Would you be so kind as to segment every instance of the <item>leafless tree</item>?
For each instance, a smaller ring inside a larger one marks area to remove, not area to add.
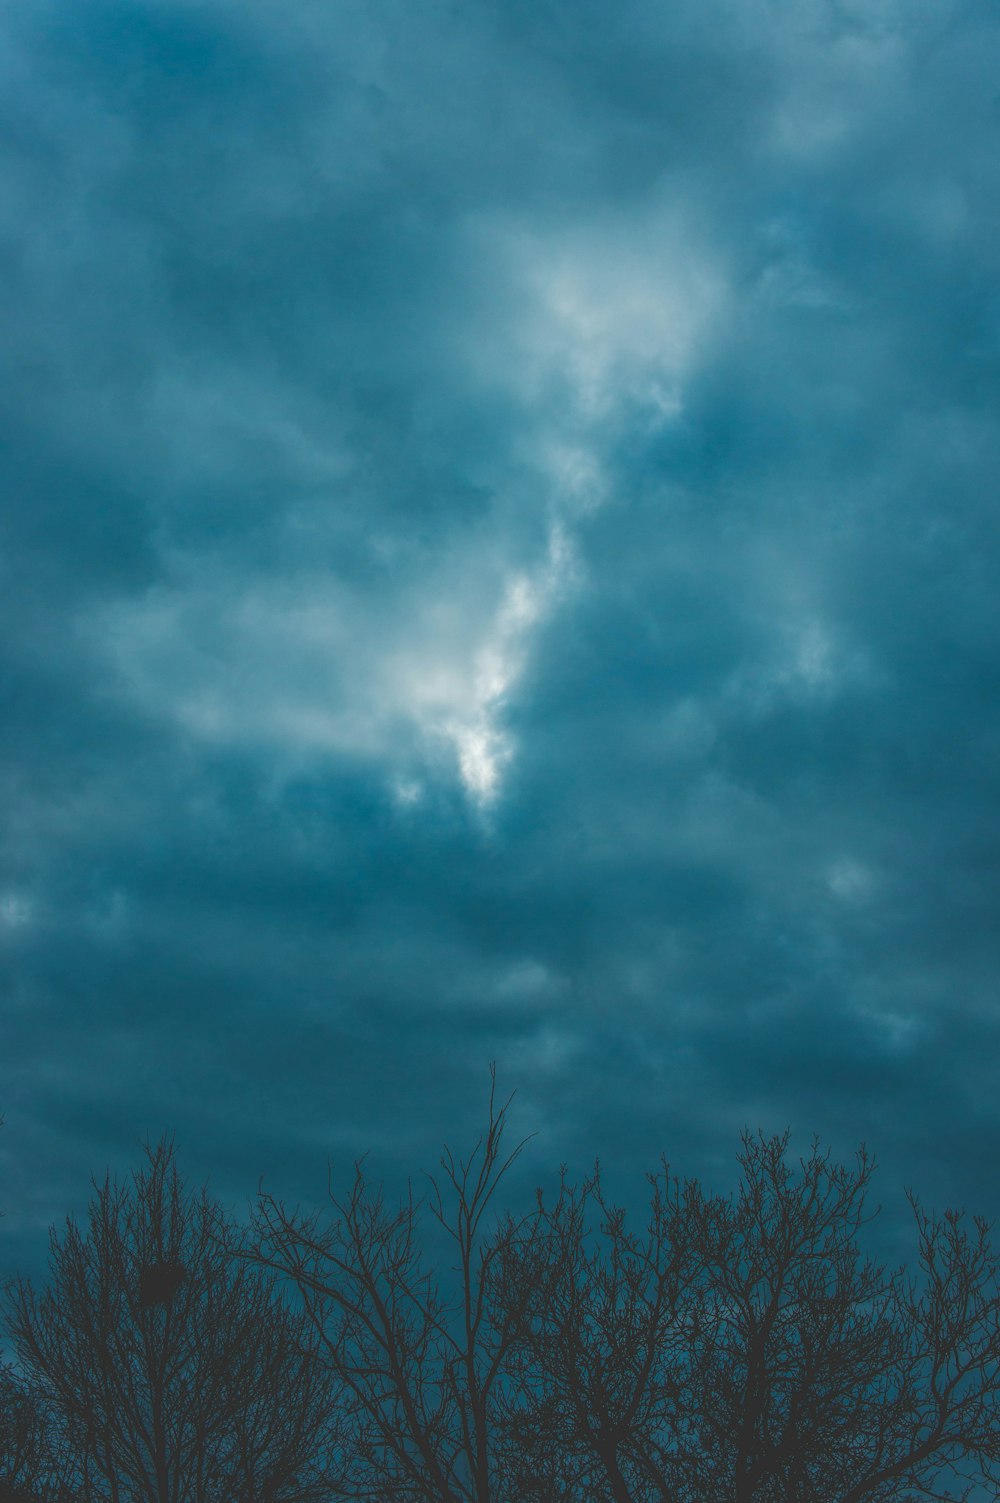
[[[98,1186],[87,1226],[52,1235],[52,1282],[43,1296],[21,1281],[10,1296],[10,1326],[22,1369],[21,1442],[19,1486],[45,1404],[58,1413],[57,1434],[74,1464],[74,1503],[571,1503],[901,1503],[996,1496],[1000,1479],[1000,1265],[986,1225],[956,1212],[935,1216],[911,1200],[917,1250],[910,1270],[893,1268],[865,1253],[873,1163],[864,1150],[844,1166],[817,1147],[792,1162],[788,1137],[743,1136],[738,1190],[727,1198],[659,1167],[649,1178],[646,1215],[634,1219],[607,1192],[599,1167],[578,1186],[565,1175],[519,1217],[499,1209],[498,1188],[523,1147],[504,1148],[509,1103],[498,1104],[493,1080],[486,1131],[467,1158],[445,1151],[424,1192],[393,1205],[357,1164],[352,1181],[319,1213],[300,1213],[261,1191],[249,1235],[181,1184],[169,1143],[154,1148],[132,1186]],[[65,1494],[34,1489],[40,1503],[67,1503]],[[293,1307],[279,1299],[278,1280],[289,1283]]]
[[[707,1498],[745,1503],[900,1503],[907,1499],[972,1497],[974,1487],[995,1485],[1000,1438],[1000,1270],[984,1223],[928,1215],[913,1201],[918,1242],[916,1272],[891,1271],[859,1250],[873,1163],[862,1150],[852,1168],[835,1164],[815,1146],[793,1171],[787,1163],[788,1139],[744,1136],[740,1190],[730,1199],[706,1195],[697,1181],[677,1182],[665,1168],[652,1178],[649,1224],[635,1235],[623,1211],[607,1203],[598,1172],[578,1190],[563,1186],[535,1233],[519,1279],[535,1293],[522,1304],[520,1360],[528,1374],[512,1424],[521,1442],[526,1498],[611,1500],[617,1503],[688,1503]]]
[[[293,1281],[321,1341],[325,1359],[344,1392],[355,1497],[384,1503],[495,1503],[512,1497],[503,1478],[502,1419],[526,1290],[519,1286],[496,1298],[515,1245],[529,1251],[533,1218],[492,1215],[497,1187],[523,1145],[506,1152],[502,1142],[509,1103],[497,1104],[494,1078],[487,1130],[467,1159],[446,1151],[422,1203],[411,1194],[394,1207],[356,1164],[353,1183],[344,1195],[330,1189],[330,1214],[302,1216],[262,1192],[257,1211],[257,1257]],[[447,1249],[450,1278],[443,1278],[430,1266],[420,1242],[421,1214]]]
[[[8,1330],[23,1370],[60,1413],[74,1447],[80,1495],[113,1503],[304,1503],[330,1497],[336,1446],[330,1427],[336,1409],[328,1372],[318,1361],[309,1322],[280,1299],[273,1275],[232,1255],[242,1236],[205,1192],[190,1192],[177,1171],[173,1146],[164,1141],[147,1149],[145,1163],[128,1184],[107,1178],[95,1190],[85,1227],[71,1220],[51,1234],[49,1286],[40,1294],[24,1279],[13,1284],[8,1301]]]
[[[69,1470],[63,1436],[57,1419],[41,1394],[8,1363],[0,1360],[0,1503],[62,1503],[69,1498]],[[5,1119],[0,1115],[0,1129]]]
[[[0,1362],[0,1503],[81,1503],[64,1427],[58,1415],[42,1393],[32,1386],[8,1364]]]
[[[506,1287],[515,1293],[520,1340],[515,1343],[517,1381],[505,1417],[522,1497],[540,1500],[608,1499],[620,1503],[639,1497],[672,1495],[669,1476],[685,1469],[685,1438],[691,1429],[685,1406],[692,1383],[693,1348],[690,1338],[700,1260],[695,1238],[689,1234],[690,1192],[683,1196],[668,1175],[653,1178],[648,1224],[639,1234],[632,1231],[622,1210],[606,1200],[599,1169],[579,1187],[569,1186],[564,1173],[551,1205],[538,1193],[538,1217],[530,1242],[512,1247],[514,1266],[507,1273]]]

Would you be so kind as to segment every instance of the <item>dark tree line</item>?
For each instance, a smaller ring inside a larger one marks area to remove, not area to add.
[[[132,1181],[96,1183],[87,1221],[52,1231],[47,1285],[16,1280],[7,1291],[6,1332],[17,1362],[0,1370],[0,1498],[53,1503],[521,1503],[893,1503],[996,1496],[1000,1473],[1000,1265],[985,1224],[953,1212],[934,1217],[913,1200],[915,1254],[910,1268],[892,1269],[863,1251],[873,1164],[863,1151],[845,1166],[818,1149],[791,1164],[787,1137],[743,1136],[738,1192],[722,1198],[660,1166],[648,1179],[647,1213],[636,1221],[608,1196],[599,1169],[577,1184],[564,1175],[519,1216],[499,1209],[498,1189],[520,1149],[504,1146],[507,1109],[492,1098],[485,1134],[467,1159],[446,1152],[422,1195],[391,1204],[359,1165],[343,1191],[331,1185],[325,1211],[305,1214],[260,1191],[249,1226],[239,1224],[180,1178],[170,1142],[150,1148]]]

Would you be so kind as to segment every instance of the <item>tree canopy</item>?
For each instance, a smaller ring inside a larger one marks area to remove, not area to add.
[[[423,1191],[392,1202],[359,1162],[342,1189],[331,1180],[325,1209],[301,1211],[261,1188],[248,1226],[183,1181],[169,1140],[148,1148],[132,1181],[96,1183],[86,1222],[52,1230],[48,1284],[17,1280],[8,1291],[7,1328],[17,1367],[0,1369],[0,1498],[96,1503],[552,1503],[893,1503],[995,1496],[1000,1477],[1000,1264],[986,1223],[954,1211],[934,1215],[911,1196],[914,1253],[909,1266],[891,1267],[868,1250],[873,1161],[863,1148],[847,1165],[815,1144],[796,1160],[785,1136],[743,1135],[737,1189],[719,1196],[662,1163],[648,1175],[644,1214],[628,1213],[608,1192],[599,1166],[578,1182],[564,1172],[516,1213],[502,1205],[501,1191],[524,1144],[507,1145],[508,1107],[492,1094],[484,1133],[465,1157],[446,1149]]]
[[[320,1364],[308,1324],[280,1295],[273,1274],[232,1254],[241,1234],[205,1191],[192,1192],[179,1174],[172,1144],[167,1139],[148,1149],[130,1184],[107,1178],[95,1188],[85,1226],[71,1220],[51,1233],[48,1287],[37,1291],[29,1280],[17,1280],[8,1295],[8,1329],[21,1369],[60,1416],[80,1495],[122,1503],[221,1503],[222,1499],[298,1503],[327,1496],[329,1432],[335,1414],[330,1367]]]

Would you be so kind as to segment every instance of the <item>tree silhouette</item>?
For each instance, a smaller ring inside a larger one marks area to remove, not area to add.
[[[98,1185],[86,1225],[52,1233],[50,1287],[39,1295],[23,1280],[9,1294],[9,1324],[21,1370],[0,1369],[0,1500],[36,1503],[523,1503],[892,1503],[996,1497],[1000,1476],[1000,1265],[986,1224],[953,1211],[934,1216],[911,1198],[917,1252],[911,1269],[891,1268],[864,1251],[873,1163],[862,1148],[851,1165],[838,1164],[818,1147],[792,1162],[788,1136],[743,1135],[738,1191],[721,1197],[661,1166],[648,1177],[647,1213],[636,1221],[608,1194],[599,1168],[577,1185],[565,1173],[519,1217],[500,1209],[498,1189],[523,1147],[504,1148],[509,1102],[498,1106],[493,1084],[485,1133],[464,1159],[446,1148],[424,1196],[392,1205],[359,1164],[345,1193],[331,1188],[325,1213],[300,1213],[261,1191],[250,1234],[181,1182],[170,1143],[158,1144],[130,1185]],[[294,1308],[279,1298],[280,1279],[291,1284]]]
[[[506,1112],[492,1097],[486,1133],[467,1160],[446,1151],[422,1206],[412,1198],[391,1209],[358,1165],[350,1192],[331,1196],[333,1215],[300,1217],[267,1195],[259,1198],[256,1257],[293,1280],[323,1343],[323,1357],[343,1388],[354,1497],[414,1503],[650,1503],[902,1503],[920,1498],[960,1498],[995,1482],[1000,1451],[1000,1268],[983,1222],[927,1214],[913,1201],[917,1246],[915,1270],[890,1269],[861,1250],[873,1164],[864,1150],[846,1167],[818,1148],[790,1166],[787,1137],[743,1136],[740,1190],[730,1198],[709,1195],[696,1180],[679,1181],[664,1163],[649,1179],[648,1214],[638,1229],[606,1193],[599,1170],[576,1187],[563,1176],[553,1196],[519,1218],[491,1212],[500,1181],[517,1154],[502,1149]],[[451,1251],[433,1265],[420,1241],[421,1213],[446,1234]]]
[[[241,1234],[206,1193],[189,1192],[178,1172],[170,1141],[146,1149],[145,1163],[128,1184],[108,1179],[96,1186],[85,1228],[70,1220],[50,1237],[50,1285],[40,1294],[22,1279],[9,1292],[8,1329],[23,1369],[62,1414],[74,1454],[79,1494],[116,1503],[301,1503],[329,1496],[334,1405],[326,1370],[317,1362],[308,1322],[282,1302],[267,1271],[232,1256]]]
[[[731,1198],[707,1196],[696,1181],[678,1182],[664,1166],[652,1177],[648,1223],[638,1234],[605,1196],[599,1171],[578,1189],[562,1186],[510,1278],[532,1292],[522,1305],[519,1407],[509,1418],[522,1457],[523,1497],[608,1499],[618,1503],[690,1503],[711,1497],[742,1503],[902,1503],[902,1499],[964,1497],[995,1483],[1000,1444],[1000,1268],[984,1222],[927,1215],[913,1200],[919,1254],[915,1275],[888,1269],[859,1250],[873,1165],[862,1149],[853,1168],[835,1164],[815,1146],[793,1171],[787,1163],[788,1138],[743,1138],[740,1191]]]
[[[367,1181],[360,1163],[346,1195],[330,1193],[332,1215],[302,1217],[261,1193],[257,1215],[257,1259],[293,1280],[321,1342],[324,1359],[342,1390],[353,1497],[407,1503],[485,1503],[511,1495],[505,1481],[502,1419],[520,1313],[518,1301],[497,1303],[496,1288],[511,1245],[529,1236],[533,1218],[489,1217],[498,1186],[523,1145],[505,1154],[502,1145],[508,1104],[497,1106],[494,1081],[486,1131],[469,1156],[462,1160],[446,1149],[423,1205],[412,1196],[394,1209]],[[451,1278],[443,1278],[429,1263],[418,1241],[421,1209],[430,1218],[445,1249]]]
[[[8,1364],[0,1362],[0,1503],[78,1503],[79,1494],[74,1488],[72,1461],[59,1415],[45,1398]]]

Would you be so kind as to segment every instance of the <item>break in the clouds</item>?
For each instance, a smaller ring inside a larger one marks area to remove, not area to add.
[[[4,13],[0,68],[2,778],[0,1152],[11,1257],[37,1257],[39,1229],[83,1192],[89,1170],[129,1160],[140,1134],[174,1128],[190,1166],[240,1194],[263,1172],[293,1193],[317,1188],[325,1165],[373,1147],[388,1173],[473,1130],[493,1058],[541,1162],[585,1164],[600,1149],[627,1176],[659,1155],[721,1178],[742,1124],[818,1134],[844,1152],[865,1136],[896,1180],[994,1212],[1000,1143],[997,900],[1000,871],[1000,620],[998,174],[1000,23],[992,6],[967,0],[719,0],[718,4],[293,0],[31,0]]]

